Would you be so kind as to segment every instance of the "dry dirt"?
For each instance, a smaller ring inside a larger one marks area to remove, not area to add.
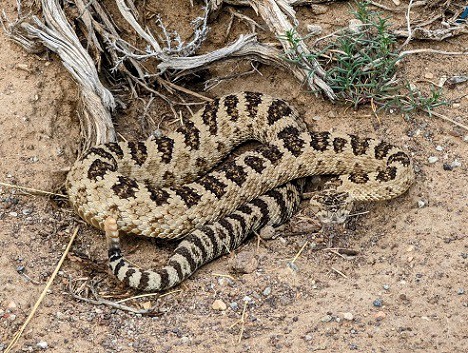
[[[411,151],[417,167],[416,182],[409,192],[397,199],[365,207],[370,212],[357,218],[352,229],[334,242],[335,246],[357,250],[357,256],[342,257],[324,248],[319,236],[285,237],[258,244],[252,240],[237,251],[206,266],[167,296],[146,298],[126,303],[136,307],[156,305],[156,315],[146,316],[131,314],[102,305],[95,305],[74,299],[69,292],[69,282],[85,296],[90,297],[83,288],[93,281],[100,294],[113,300],[120,295],[131,296],[106,271],[105,241],[102,234],[80,222],[65,203],[58,203],[46,197],[32,195],[0,185],[0,352],[4,350],[15,332],[25,320],[61,255],[75,226],[80,225],[80,232],[67,259],[43,303],[15,347],[14,352],[44,350],[37,345],[47,344],[46,352],[257,352],[340,352],[352,350],[366,352],[466,352],[468,348],[467,246],[468,190],[468,133],[447,122],[421,114],[405,120],[401,115],[381,115],[379,125],[366,108],[355,112],[311,95],[286,73],[262,65],[258,74],[222,83],[206,94],[211,96],[251,89],[286,98],[299,108],[314,130],[333,129],[386,139]],[[28,55],[0,32],[0,182],[59,192],[68,169],[75,160],[80,137],[77,113],[77,88],[55,55]],[[444,75],[468,74],[467,57],[422,55],[409,56],[399,72],[416,85],[425,87],[424,76],[436,82]],[[155,257],[166,257],[172,246],[143,240],[125,239],[124,246],[133,261],[150,266],[160,263]],[[298,16],[303,24],[320,23],[327,33],[348,23],[347,4],[331,5],[328,12],[316,17],[306,8],[299,9]],[[467,83],[443,91],[447,98],[459,98],[456,105],[437,110],[468,124]],[[259,262],[256,270],[248,274],[233,273],[229,262],[241,252],[254,255]],[[180,29],[192,16],[185,1],[178,2],[185,4],[176,10],[167,4],[163,10],[169,25]],[[228,15],[221,13],[206,49],[223,46]],[[466,36],[431,45],[435,48],[459,51],[468,49]],[[139,134],[138,128],[131,132],[123,110],[116,117],[118,131],[126,137]],[[247,68],[249,64],[219,64],[209,72],[213,76]],[[298,270],[292,271],[287,265],[307,239],[309,243],[295,262]],[[217,298],[228,304],[225,311],[212,310],[212,304]],[[2,0],[2,7],[13,16],[15,0]],[[162,105],[152,112],[156,119],[171,111]],[[231,39],[249,28],[237,21]],[[443,165],[458,160],[462,165],[446,171]],[[244,324],[240,323],[245,299],[247,301]],[[432,165],[427,160],[432,156],[439,159]],[[243,9],[244,13],[253,16],[253,11]],[[404,24],[402,17],[395,22]]]

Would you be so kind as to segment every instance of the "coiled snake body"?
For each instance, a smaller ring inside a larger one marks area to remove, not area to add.
[[[284,101],[254,92],[243,92],[216,99],[204,106],[193,118],[184,120],[182,126],[166,136],[153,137],[144,142],[111,143],[90,149],[73,167],[67,178],[67,187],[71,203],[78,214],[91,225],[107,231],[111,267],[115,275],[130,286],[144,290],[161,290],[177,284],[205,263],[237,247],[249,233],[265,225],[277,225],[285,221],[298,206],[303,184],[301,178],[314,175],[333,174],[338,176],[333,193],[345,199],[347,205],[355,201],[376,201],[394,198],[407,190],[413,181],[414,175],[411,159],[399,148],[382,141],[339,133],[307,131],[294,109]],[[156,271],[142,270],[127,263],[121,254],[118,239],[118,231],[160,238],[179,239],[192,232],[179,246],[165,268]],[[225,163],[217,165],[233,148],[248,140],[255,140],[261,143],[260,147],[247,151]],[[338,216],[335,209],[331,215],[325,201],[321,216],[322,221],[342,222],[349,212],[349,206]]]

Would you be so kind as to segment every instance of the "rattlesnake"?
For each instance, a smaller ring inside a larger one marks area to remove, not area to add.
[[[304,124],[294,109],[285,101],[255,92],[244,92],[215,99],[206,105],[190,119],[184,119],[180,128],[165,136],[153,136],[144,142],[129,142],[111,143],[92,148],[75,163],[67,178],[66,186],[74,209],[89,224],[106,231],[109,241],[109,256],[112,270],[117,277],[131,286],[144,290],[161,290],[177,284],[205,263],[237,247],[247,234],[265,225],[276,225],[288,218],[297,207],[304,182],[298,179],[312,175],[335,174],[338,178],[332,194],[315,198],[324,202],[320,217],[323,222],[344,222],[353,201],[375,201],[393,198],[405,192],[413,182],[414,174],[411,158],[399,148],[382,141],[343,133],[307,131]],[[179,239],[194,231],[178,247],[168,266],[158,271],[143,271],[127,263],[121,255],[117,231],[159,238]],[[217,164],[238,145],[249,140],[257,140],[261,145],[219,165]],[[327,201],[337,199],[344,204],[341,209],[327,206]]]

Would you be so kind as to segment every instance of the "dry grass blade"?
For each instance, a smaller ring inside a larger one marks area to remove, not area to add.
[[[27,326],[34,316],[39,306],[45,297],[47,293],[63,263],[72,245],[78,233],[79,227],[76,227],[63,254],[54,270],[41,294],[32,309],[26,320],[23,324],[18,330],[13,337],[6,349],[4,353],[9,353],[13,348],[18,341]]]
[[[52,196],[56,196],[64,198],[68,198],[68,196],[63,194],[60,194],[42,190],[27,187],[6,183],[0,182],[0,186],[16,189],[27,192],[32,194],[43,195]]]

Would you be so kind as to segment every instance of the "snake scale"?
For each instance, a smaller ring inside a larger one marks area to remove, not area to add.
[[[341,133],[308,131],[295,110],[286,101],[255,92],[244,92],[213,99],[190,119],[184,119],[178,129],[164,136],[153,136],[143,142],[128,142],[110,143],[92,148],[76,162],[68,175],[66,185],[72,207],[88,223],[107,232],[111,269],[118,279],[135,288],[148,291],[162,290],[178,284],[202,265],[239,246],[248,234],[266,225],[279,225],[291,216],[298,206],[304,182],[301,178],[316,175],[338,175],[331,194],[345,200],[344,211],[333,210],[333,216],[327,208],[327,196],[322,196],[323,210],[320,219],[324,222],[344,222],[353,201],[375,201],[391,199],[404,193],[414,181],[412,161],[400,148],[379,140]],[[118,231],[152,237],[174,239],[186,237],[178,246],[166,267],[156,270],[143,270],[128,263],[121,254]],[[250,140],[258,141],[261,145],[224,162],[220,163],[237,145]]]

